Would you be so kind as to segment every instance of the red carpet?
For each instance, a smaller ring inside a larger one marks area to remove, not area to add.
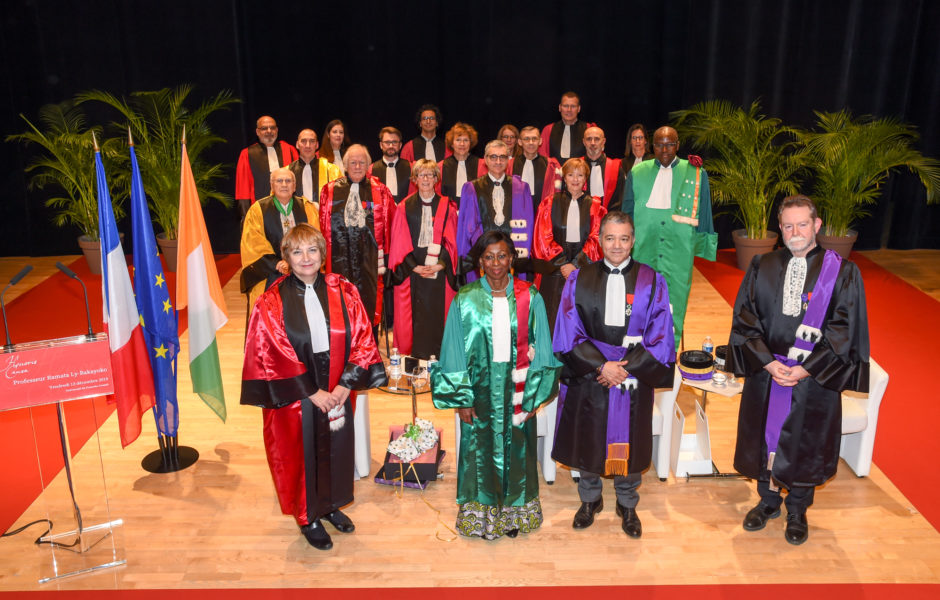
[[[940,453],[940,438],[934,429],[940,421],[940,402],[931,394],[924,366],[940,364],[940,303],[921,291],[858,253],[852,253],[851,258],[861,269],[865,286],[870,332],[872,357],[889,373],[889,383],[880,408],[874,462],[925,517],[935,529],[940,529],[940,507],[933,478],[936,468],[935,459]],[[695,266],[732,306],[744,273],[736,268],[734,250],[722,250],[716,263],[696,259]]]
[[[29,410],[0,411],[0,457],[21,457],[21,461],[5,460],[0,467],[0,479],[3,483],[4,494],[0,494],[0,531],[6,531],[35,499],[45,483],[50,482],[63,467],[60,447],[55,443],[41,445],[39,454],[42,467],[42,484],[33,451],[35,446]],[[81,287],[79,283],[58,272],[6,305],[12,341],[19,342],[57,338],[86,333],[87,324]],[[68,402],[65,406],[70,445],[74,455],[115,409],[101,398]],[[84,259],[78,259],[68,265],[87,285],[93,329],[98,332],[103,330],[102,317],[101,276],[90,273]],[[55,405],[32,409],[38,440],[58,440]],[[240,255],[216,255],[216,264],[223,286],[240,268]],[[175,293],[175,273],[166,272],[166,279],[173,298]],[[136,451],[145,453],[157,446],[152,439]],[[0,322],[0,335],[6,338]]]
[[[903,598],[907,600],[936,599],[940,593],[940,585],[920,584],[790,584],[785,586],[777,585],[708,585],[618,586],[491,588],[436,588],[432,590],[409,588],[318,589],[314,591],[307,589],[185,589],[171,591],[177,600],[306,600],[313,593],[335,599],[363,600],[377,598],[385,600],[412,600],[417,597],[452,598],[471,600],[570,600],[578,597],[671,600],[751,600],[756,597],[772,597],[781,593],[798,598],[836,600],[858,600],[892,598]],[[83,591],[15,592],[7,595],[40,600],[51,598],[77,600],[113,600],[130,596],[136,600],[163,600],[168,590],[149,590],[115,591],[92,590]]]

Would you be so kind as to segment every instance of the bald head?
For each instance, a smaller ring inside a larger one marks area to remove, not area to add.
[[[256,134],[260,142],[267,147],[273,146],[277,139],[278,129],[276,122],[272,117],[266,115],[259,118],[256,123]]]
[[[675,158],[679,147],[677,131],[669,126],[663,126],[656,130],[653,137],[653,143],[654,155],[661,165],[667,166],[671,165]]]
[[[604,152],[606,140],[603,130],[598,127],[594,126],[586,129],[583,137],[583,141],[587,157],[592,160],[596,160]]]

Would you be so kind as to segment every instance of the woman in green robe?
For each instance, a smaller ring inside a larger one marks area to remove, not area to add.
[[[539,527],[543,521],[538,491],[536,423],[532,418],[537,408],[556,394],[561,363],[556,360],[551,349],[551,333],[542,299],[534,286],[512,277],[511,267],[516,251],[509,235],[493,229],[477,241],[472,257],[484,270],[484,277],[460,289],[451,306],[444,331],[440,361],[433,366],[431,374],[434,406],[441,409],[456,408],[460,418],[460,450],[458,460],[457,527],[462,535],[495,539],[504,535],[515,537],[520,531],[527,533]]]

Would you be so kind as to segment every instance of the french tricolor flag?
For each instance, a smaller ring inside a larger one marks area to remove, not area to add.
[[[95,153],[98,200],[99,234],[101,246],[103,310],[104,328],[109,337],[115,393],[109,401],[116,402],[122,446],[126,447],[140,435],[142,416],[154,406],[155,395],[152,372],[124,254],[121,244],[111,204],[110,195],[101,156],[96,144]]]

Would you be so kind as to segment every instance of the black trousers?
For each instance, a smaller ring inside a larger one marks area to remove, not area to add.
[[[785,504],[788,513],[793,514],[803,514],[813,502],[814,498],[815,486],[795,486],[789,489],[785,501],[783,498],[780,490],[774,491],[770,489],[770,472],[766,470],[757,483],[757,490],[762,502],[766,505],[777,509],[781,503]]]

